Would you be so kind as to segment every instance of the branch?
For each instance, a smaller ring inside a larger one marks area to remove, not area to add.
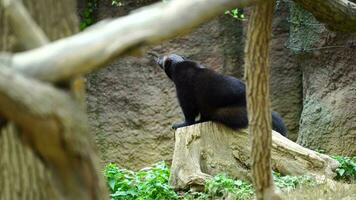
[[[312,0],[314,1],[308,0],[293,0],[300,5],[306,10],[312,13],[317,20],[323,23],[325,23],[328,28],[335,31],[346,32],[356,32],[356,4],[350,1],[346,0]]]
[[[23,73],[44,81],[54,82],[69,79],[75,76],[87,73],[102,66],[128,51],[137,48],[157,43],[188,31],[202,23],[216,16],[221,14],[227,9],[247,6],[258,1],[258,0],[195,0],[183,1],[175,0],[168,3],[158,3],[139,10],[130,15],[95,26],[89,30],[68,38],[60,40],[40,48],[27,52],[15,54],[12,60],[13,67]]]
[[[50,41],[46,36],[43,31],[35,22],[25,8],[20,0],[0,0],[5,10],[9,17],[12,28],[17,37],[23,46],[27,49],[32,49],[46,44]]]

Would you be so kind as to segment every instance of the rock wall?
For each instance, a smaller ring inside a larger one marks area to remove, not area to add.
[[[303,81],[304,105],[301,117],[301,123],[299,136],[297,142],[304,146],[314,149],[320,149],[333,154],[355,156],[356,154],[356,59],[356,47],[344,47],[340,48],[334,48],[310,55],[306,55],[299,61],[303,67]],[[356,35],[337,34],[333,39],[328,41],[327,46],[342,46],[352,41],[356,41]]]
[[[291,8],[290,23],[291,29],[288,46],[296,53],[296,62],[301,68],[303,80],[303,108],[301,116],[299,136],[297,142],[309,148],[323,150],[331,154],[335,154],[356,156],[356,146],[354,145],[356,141],[356,77],[356,34],[335,33],[327,30],[324,25],[319,23],[312,15],[297,5],[291,3]]]
[[[273,25],[271,45],[270,70],[270,81],[271,103],[272,109],[280,113],[283,118],[288,130],[288,138],[294,141],[298,138],[300,114],[303,106],[302,97],[302,72],[294,54],[286,46],[289,36],[289,25],[288,20],[289,12],[289,8],[287,4],[282,2],[278,4],[277,3],[275,15],[273,21]]]

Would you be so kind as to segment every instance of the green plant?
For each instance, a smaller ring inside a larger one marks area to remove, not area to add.
[[[123,6],[124,5],[122,1],[123,0],[112,0],[112,5],[119,7]]]
[[[95,10],[97,7],[97,0],[86,0],[85,6],[84,9],[81,14],[80,29],[83,30],[94,23],[94,14]]]
[[[163,199],[178,199],[179,197],[168,185],[169,172],[168,168],[164,162],[160,162],[155,164],[151,167],[142,169],[137,172],[119,168],[117,165],[111,163],[106,166],[104,173],[107,179],[109,188],[111,195],[110,195],[112,200],[124,200],[128,199],[137,200],[150,199],[148,200]]]
[[[180,198],[178,199],[187,200],[205,200],[207,199],[207,195],[203,192],[196,192],[188,191],[188,192],[181,194]]]
[[[340,165],[336,170],[337,174],[336,179],[338,180],[342,180],[350,182],[355,182],[356,178],[356,157],[352,157],[336,156],[331,156],[340,163]]]
[[[279,188],[288,191],[296,189],[298,185],[305,185],[310,186],[315,184],[315,180],[312,177],[304,175],[302,176],[291,176],[289,175],[283,176],[279,173],[277,172],[273,172],[273,176],[275,185]]]
[[[240,200],[249,199],[252,197],[253,193],[253,189],[252,185],[246,182],[240,180],[236,180],[229,178],[224,174],[218,174],[211,179],[206,181],[205,187],[205,191],[207,198],[213,199],[217,199],[229,197],[231,199],[235,199]]]
[[[111,200],[158,200],[162,199],[169,200],[200,200],[223,199],[230,199],[243,200],[252,199],[254,193],[252,184],[240,180],[236,180],[229,178],[224,174],[219,174],[206,181],[203,192],[196,192],[192,191],[176,193],[168,184],[168,181],[170,170],[164,162],[158,162],[151,167],[145,168],[136,172],[129,170],[123,169],[114,164],[111,163],[106,166],[104,172],[109,187]],[[307,176],[283,176],[277,172],[273,172],[274,179],[276,186],[284,190],[290,191],[296,188],[300,185],[315,185],[315,180]]]
[[[245,17],[243,13],[243,10],[238,8],[236,8],[234,9],[225,11],[225,14],[228,15],[229,15],[236,19],[241,20],[245,20]]]

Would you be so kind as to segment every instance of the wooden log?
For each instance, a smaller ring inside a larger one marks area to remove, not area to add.
[[[206,179],[219,173],[225,173],[234,178],[251,181],[250,172],[250,157],[251,149],[250,140],[247,129],[233,130],[221,124],[210,122],[206,122],[178,129],[175,134],[175,146],[169,182],[176,190],[184,190],[188,189],[201,190]],[[318,179],[332,178],[336,175],[334,171],[340,165],[337,161],[328,156],[303,147],[284,137],[273,130],[272,135],[272,169],[286,175],[307,175],[312,176]]]

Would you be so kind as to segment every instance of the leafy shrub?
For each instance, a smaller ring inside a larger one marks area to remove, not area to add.
[[[120,168],[116,165],[111,163],[107,165],[104,172],[109,188],[111,195],[110,194],[112,200],[140,200],[177,199],[181,199],[188,200],[193,199],[197,200],[216,199],[220,199],[225,197],[229,197],[233,199],[242,200],[249,199],[253,194],[253,189],[252,185],[240,180],[234,180],[227,177],[226,175],[222,174],[216,176],[206,182],[204,192],[192,192],[192,191],[185,193],[179,195],[172,190],[168,184],[169,173],[170,173],[169,169],[164,162],[159,162],[148,168],[145,168],[136,172]]]
[[[280,189],[290,191],[295,189],[300,185],[313,185],[316,183],[314,179],[312,177],[308,176],[291,176],[289,175],[283,176],[279,173],[277,172],[273,172],[273,176],[275,185]]]
[[[170,188],[168,184],[169,172],[168,168],[164,162],[160,162],[155,164],[149,168],[145,168],[136,172],[120,168],[114,164],[108,164],[105,169],[105,175],[107,179],[111,195],[110,195],[112,200],[125,200],[129,199],[136,200],[151,199],[149,200],[162,199],[178,199],[178,195]]]
[[[85,6],[81,14],[80,13],[81,17],[80,26],[80,30],[83,30],[93,24],[95,20],[94,19],[94,13],[97,8],[98,1],[96,0],[88,0],[84,1],[86,2]]]
[[[240,180],[236,180],[229,178],[224,174],[218,174],[211,179],[207,180],[204,188],[204,192],[194,192],[190,191],[181,196],[182,199],[187,200],[204,200],[223,199],[227,199],[244,200],[251,199],[254,193],[252,185]]]
[[[129,170],[123,169],[114,164],[111,163],[107,165],[104,172],[111,195],[110,194],[111,200],[182,200],[201,200],[224,199],[230,199],[243,200],[252,199],[254,193],[252,184],[240,180],[236,180],[229,178],[224,174],[218,174],[211,179],[207,180],[203,192],[195,192],[191,191],[184,193],[177,193],[168,185],[168,181],[170,170],[164,162],[155,163],[152,167],[145,168],[136,172]],[[292,190],[301,185],[314,185],[314,180],[307,176],[283,176],[277,172],[273,172],[273,175],[276,186],[284,190]]]
[[[335,156],[331,156],[340,163],[340,167],[336,169],[337,174],[336,179],[339,180],[343,180],[349,182],[355,182],[356,178],[356,157],[351,157]]]
[[[205,188],[205,194],[206,192],[208,198],[215,199],[225,198],[229,196],[230,197],[229,199],[243,200],[252,198],[253,193],[253,189],[252,185],[246,182],[240,180],[236,180],[229,178],[224,174],[218,174],[211,179],[206,181]]]

